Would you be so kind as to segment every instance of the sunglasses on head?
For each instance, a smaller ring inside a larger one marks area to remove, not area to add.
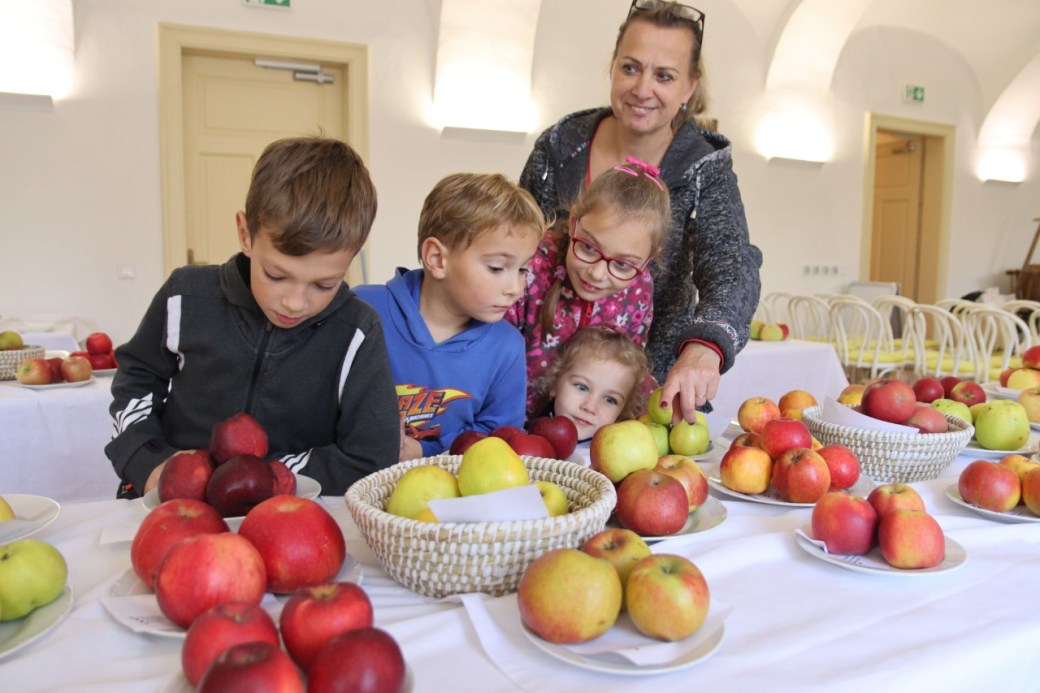
[[[633,0],[629,10],[628,18],[638,11],[654,11],[666,6],[672,14],[693,24],[698,41],[703,41],[703,35],[705,20],[705,13],[691,6],[680,3],[663,0]]]

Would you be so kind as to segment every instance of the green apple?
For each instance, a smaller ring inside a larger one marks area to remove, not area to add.
[[[553,517],[568,514],[568,504],[566,496],[563,490],[557,485],[551,482],[545,481],[536,481],[535,484],[539,490],[550,516]]]
[[[14,514],[13,510],[7,501],[2,497],[0,497],[0,523],[9,520],[14,519]]]
[[[700,424],[690,424],[685,421],[681,421],[672,427],[669,436],[669,443],[672,451],[680,455],[692,456],[700,454],[706,451],[710,443],[710,439],[707,427]]]
[[[45,542],[33,539],[23,539],[0,547],[0,602],[4,606],[0,620],[9,621],[23,617],[38,607],[48,604],[56,599],[64,589],[67,578],[67,567],[64,557],[56,548]]]
[[[782,341],[785,337],[782,328],[776,324],[768,324],[763,325],[759,333],[759,339],[762,341]]]
[[[590,445],[590,468],[605,475],[615,484],[619,483],[631,473],[640,469],[652,469],[659,459],[657,442],[647,425],[634,420],[627,420],[604,425],[597,430]]]
[[[973,422],[972,414],[968,406],[960,402],[951,399],[941,398],[933,401],[930,405],[942,413],[959,417],[968,422],[969,424]]]
[[[653,421],[657,423],[667,425],[672,422],[672,408],[666,409],[662,408],[660,402],[661,400],[662,388],[658,386],[651,394],[647,403],[647,413],[649,413]]]
[[[975,437],[981,447],[992,450],[1017,450],[1027,443],[1030,431],[1029,419],[1023,406],[1014,400],[994,400],[972,407],[975,429]]]
[[[760,339],[760,331],[764,324],[764,322],[760,320],[755,319],[750,322],[750,339]]]
[[[432,499],[454,498],[460,496],[459,484],[455,476],[445,469],[435,465],[421,465],[408,470],[397,483],[388,501],[386,510],[391,514],[402,517],[414,519],[422,511],[428,509],[428,501]]]
[[[653,422],[646,424],[654,437],[657,444],[658,456],[663,456],[670,453],[669,438],[669,427],[659,423]]]

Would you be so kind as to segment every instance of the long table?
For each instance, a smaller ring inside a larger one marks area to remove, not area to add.
[[[712,530],[653,544],[654,552],[684,554],[704,572],[715,603],[731,607],[722,644],[713,655],[684,670],[642,678],[604,674],[560,662],[535,648],[521,632],[514,596],[479,601],[493,626],[476,629],[470,610],[456,600],[430,601],[400,586],[386,575],[361,537],[341,497],[321,498],[342,527],[350,555],[364,566],[363,585],[374,603],[376,625],[389,631],[400,642],[418,691],[498,692],[613,691],[793,691],[822,690],[903,692],[988,690],[1036,692],[1040,676],[1040,601],[1034,597],[1040,570],[1040,523],[999,523],[953,503],[944,492],[973,457],[962,454],[938,479],[914,484],[948,536],[965,547],[969,560],[957,570],[940,574],[880,576],[855,572],[815,559],[797,546],[793,530],[809,526],[811,510],[752,503],[719,496],[729,517]],[[146,513],[140,501],[106,501],[65,504],[59,518],[37,535],[60,549],[70,564],[69,582],[75,592],[74,609],[63,622],[28,647],[0,660],[0,688],[6,691],[146,693],[178,689],[180,640],[133,633],[112,619],[99,601],[114,579],[129,568],[129,541],[106,541],[120,531],[127,540]]]

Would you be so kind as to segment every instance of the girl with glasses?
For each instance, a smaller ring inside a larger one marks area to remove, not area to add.
[[[654,263],[654,321],[646,340],[656,379],[664,384],[664,402],[675,405],[687,421],[695,421],[695,408],[703,408],[716,393],[721,373],[730,368],[749,337],[750,323],[759,298],[761,253],[750,241],[743,205],[732,166],[732,144],[723,136],[702,129],[695,118],[705,110],[704,68],[701,56],[705,19],[701,12],[687,5],[659,0],[634,0],[618,35],[610,67],[610,106],[582,111],[564,117],[539,137],[520,178],[520,185],[532,193],[547,217],[567,215],[567,207],[584,189],[631,156],[660,169],[660,177],[670,193],[670,224]]]
[[[538,382],[560,347],[579,330],[587,326],[606,326],[625,334],[638,344],[644,343],[653,318],[653,281],[648,267],[658,252],[670,225],[669,196],[654,167],[632,159],[599,176],[580,196],[556,229],[546,232],[528,268],[524,296],[508,310],[505,319],[518,327],[526,339],[528,396],[526,412],[529,420],[535,413]]]

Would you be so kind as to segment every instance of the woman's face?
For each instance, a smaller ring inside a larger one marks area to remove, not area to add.
[[[650,134],[669,127],[682,105],[689,100],[697,86],[697,80],[690,75],[690,59],[694,39],[692,30],[684,27],[660,28],[645,21],[636,20],[630,23],[618,46],[617,54],[611,66],[611,104],[614,115],[626,129],[635,134]]]

